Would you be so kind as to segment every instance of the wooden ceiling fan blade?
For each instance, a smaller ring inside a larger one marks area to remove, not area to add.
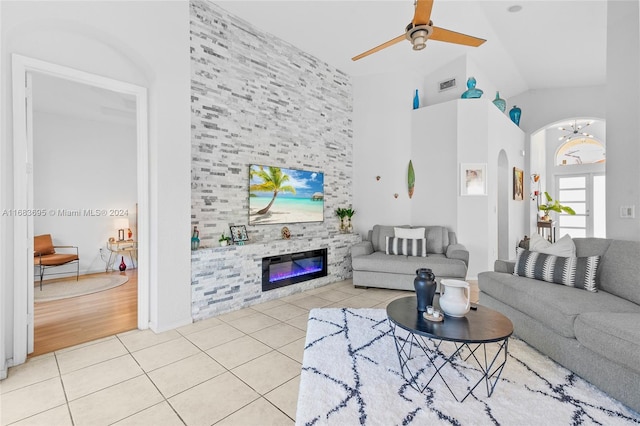
[[[412,23],[415,25],[428,25],[430,22],[430,18],[433,5],[433,0],[417,0],[414,16]]]
[[[401,41],[406,39],[405,35],[404,34],[402,35],[397,37],[382,44],[371,49],[356,56],[352,58],[352,61],[355,61],[372,54],[383,49],[393,45]]]
[[[477,47],[484,43],[487,40],[449,30],[437,27],[433,27],[433,32],[429,38],[433,40],[458,44],[470,46]]]

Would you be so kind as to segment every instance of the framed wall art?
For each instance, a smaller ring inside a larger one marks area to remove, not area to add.
[[[522,170],[514,166],[513,171],[513,199],[519,201],[523,201],[524,187],[524,175]]]
[[[487,195],[487,167],[486,163],[461,163],[460,168],[460,196]]]
[[[232,239],[233,242],[236,243],[243,242],[248,240],[247,230],[245,225],[239,225],[235,226],[230,226],[230,232]]]

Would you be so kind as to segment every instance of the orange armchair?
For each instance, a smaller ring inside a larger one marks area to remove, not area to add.
[[[40,283],[40,288],[42,291],[42,282],[45,270],[47,268],[57,267],[75,262],[76,264],[76,278],[78,281],[79,273],[79,265],[78,246],[54,246],[50,234],[34,236],[34,266],[39,267]],[[75,254],[71,253],[57,253],[55,248],[75,250]]]

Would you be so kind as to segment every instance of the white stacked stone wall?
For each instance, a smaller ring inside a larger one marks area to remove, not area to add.
[[[360,237],[339,235],[339,222],[334,210],[339,207],[350,207],[352,200],[352,86],[349,76],[289,44],[252,26],[209,1],[191,1],[192,169],[192,224],[200,230],[201,248],[192,255],[193,316],[198,319],[265,300],[274,295],[260,296],[261,257],[327,247],[330,259],[329,276],[277,290],[280,295],[350,277],[351,271],[346,242]],[[249,168],[251,164],[324,172],[324,222],[286,224],[292,235],[290,242],[281,240],[281,225],[248,225],[249,209]],[[220,234],[229,235],[229,225],[246,225],[250,242],[241,247],[217,248]]]

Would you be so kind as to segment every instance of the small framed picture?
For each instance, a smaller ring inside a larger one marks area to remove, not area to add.
[[[487,195],[487,167],[486,163],[461,163],[460,168],[460,196]]]
[[[248,237],[245,225],[238,225],[236,226],[230,226],[230,232],[232,239],[233,243],[243,242],[248,240]]]
[[[523,170],[513,167],[513,199],[519,201],[523,201],[524,187],[524,177]]]

